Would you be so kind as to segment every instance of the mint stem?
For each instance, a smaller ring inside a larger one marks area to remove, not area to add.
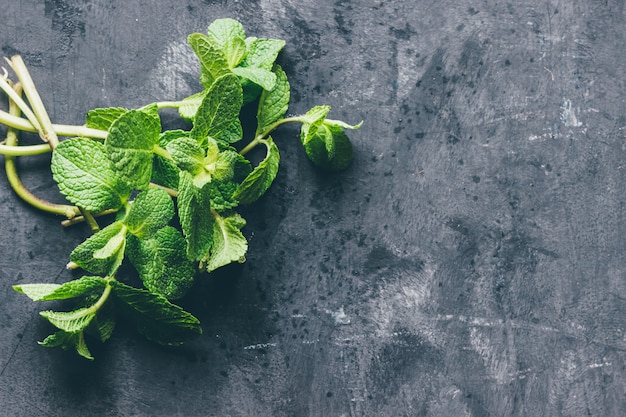
[[[247,153],[259,144],[275,129],[279,126],[285,123],[294,122],[301,122],[301,116],[297,116],[295,117],[290,117],[281,119],[275,122],[266,128],[266,130],[259,134],[245,147],[239,152],[241,155],[245,155]]]
[[[33,111],[40,125],[39,132],[42,139],[50,145],[51,149],[55,148],[59,142],[56,132],[55,132],[44,105],[36,89],[33,81],[22,59],[19,55],[15,55],[8,61],[23,87],[24,93],[28,99]],[[33,123],[34,127],[37,124]]]
[[[65,216],[70,219],[79,214],[78,208],[71,206],[51,203],[36,196],[27,189],[21,181],[18,174],[15,162],[15,156],[7,155],[5,158],[5,169],[8,180],[13,190],[21,199],[36,208],[51,213]],[[8,128],[6,140],[4,147],[16,147],[18,142],[17,133],[13,128]],[[10,114],[19,116],[20,110],[13,100],[9,100],[9,108]],[[21,88],[19,83],[11,88],[19,95]]]

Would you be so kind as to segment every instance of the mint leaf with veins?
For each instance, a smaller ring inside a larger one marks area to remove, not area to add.
[[[117,221],[95,233],[73,250],[70,255],[70,261],[93,274],[106,275],[112,274],[118,269],[122,262],[124,255],[127,228],[121,221]]]
[[[73,298],[95,292],[102,292],[106,285],[106,279],[96,276],[85,276],[78,279],[61,284],[25,284],[12,286],[16,291],[26,295],[34,301],[61,300]]]
[[[83,332],[75,333],[71,333],[60,330],[55,333],[47,337],[41,342],[39,342],[40,345],[46,347],[60,347],[64,350],[75,349],[78,354],[86,359],[90,360],[94,359],[89,350],[85,342]]]
[[[100,108],[89,110],[86,116],[86,126],[91,128],[103,130],[108,130],[113,122],[129,109],[118,107],[112,107],[110,108]]]
[[[243,102],[242,89],[238,78],[232,74],[228,74],[216,79],[207,92],[195,115],[194,124],[191,132],[191,136],[204,146],[208,137],[229,143],[234,124],[240,124],[239,115]]]
[[[255,201],[265,193],[271,185],[277,174],[280,161],[280,156],[278,148],[270,136],[263,143],[265,144],[267,151],[265,158],[252,171],[241,183],[233,195],[233,198],[237,199],[242,204],[249,204]]]
[[[139,189],[147,188],[151,178],[152,170],[153,150],[158,143],[161,132],[160,118],[149,111],[129,110],[113,122],[110,128],[105,143],[106,151],[112,167],[116,172],[119,178],[132,188]]]
[[[233,19],[227,18],[222,19],[218,19],[211,23],[208,28],[208,35],[217,45],[223,53],[230,68],[237,66],[243,59],[246,53],[245,31],[241,23]]]
[[[201,188],[195,186],[192,175],[186,171],[181,171],[179,182],[179,192],[177,202],[180,224],[187,243],[186,248],[186,252],[189,259],[198,261],[203,258],[208,252],[213,242],[212,234],[214,219],[211,214],[210,195],[210,182]]]
[[[82,332],[89,324],[95,316],[95,312],[93,312],[88,308],[80,308],[76,310],[68,312],[58,312],[49,310],[40,312],[40,315],[48,320],[54,326],[63,331],[70,333],[75,333]]]
[[[168,151],[172,158],[174,163],[182,170],[186,171],[194,175],[201,171],[203,168],[205,157],[206,159],[205,151],[196,140],[186,137],[182,137],[171,141],[166,145],[165,149]]]
[[[61,192],[73,203],[87,210],[97,212],[109,209],[119,209],[128,198],[132,189],[120,179],[117,172],[113,170],[108,161],[104,145],[96,141],[82,138],[64,140],[56,147],[51,160],[51,167],[53,178],[58,185]]]
[[[182,297],[192,285],[196,271],[195,266],[185,255],[186,241],[178,230],[169,225],[157,231],[150,239],[139,239],[133,236],[129,237],[127,252],[130,260],[137,270],[141,279],[148,290],[172,300]]]
[[[276,81],[274,87],[270,90],[264,90],[261,94],[257,114],[257,124],[256,135],[262,134],[273,124],[283,118],[287,111],[290,99],[290,86],[286,74],[277,63],[273,70],[276,76]]]
[[[351,164],[353,150],[350,142],[344,131],[336,125],[323,124],[316,129],[314,134],[308,134],[304,147],[308,157],[314,163],[321,168],[328,171],[338,171],[346,168]]]
[[[118,281],[112,282],[114,296],[119,301],[117,304],[122,312],[134,323],[140,333],[150,340],[160,344],[172,346],[179,345],[201,334],[202,330],[198,319],[178,306],[171,303],[163,296],[129,286]]]
[[[213,228],[213,242],[210,251],[201,261],[200,268],[209,272],[233,262],[243,262],[248,248],[248,242],[241,232],[240,229],[247,223],[239,214],[235,213],[224,217],[212,210],[215,220]]]
[[[230,73],[230,68],[227,60],[223,52],[217,42],[206,35],[199,33],[195,33],[188,36],[188,43],[198,58],[202,69],[201,76],[202,85],[207,88],[218,78],[226,74]]]
[[[237,67],[232,69],[233,73],[259,86],[265,90],[271,90],[274,86],[276,82],[276,75],[269,70],[263,68],[249,67]]]
[[[149,238],[158,230],[166,226],[174,216],[174,204],[171,198],[165,190],[157,188],[151,188],[138,194],[132,203],[126,216],[123,221],[130,233],[139,238]]]
[[[247,54],[245,58],[241,63],[240,67],[251,68],[259,68],[267,70],[271,70],[278,55],[285,45],[285,41],[284,40],[250,37],[246,39],[247,47]]]

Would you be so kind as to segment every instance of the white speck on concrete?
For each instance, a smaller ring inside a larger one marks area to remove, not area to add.
[[[570,127],[578,127],[582,126],[582,122],[578,120],[573,108],[572,107],[572,102],[568,99],[564,98],[563,103],[561,107],[561,120],[564,125]]]
[[[325,311],[333,318],[336,325],[349,325],[351,322],[350,318],[345,314],[343,306],[336,311],[332,311],[328,310]]]

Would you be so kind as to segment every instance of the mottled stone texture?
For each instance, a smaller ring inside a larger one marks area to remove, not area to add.
[[[187,33],[204,30],[215,17],[233,17],[242,21],[251,36],[284,38],[288,44],[279,59],[292,83],[291,114],[300,113],[317,104],[332,104],[332,117],[354,123],[365,119],[363,129],[352,133],[356,160],[348,170],[332,177],[314,170],[298,144],[297,127],[284,127],[273,136],[281,148],[282,164],[275,186],[261,201],[244,211],[251,250],[246,263],[204,278],[182,304],[203,320],[204,336],[179,349],[158,348],[122,325],[107,345],[92,344],[96,362],[88,363],[73,354],[36,346],[51,329],[37,314],[41,307],[12,292],[10,285],[35,281],[63,282],[74,275],[63,268],[70,250],[89,234],[81,225],[64,231],[56,219],[24,206],[0,177],[0,279],[0,414],[10,416],[259,416],[264,417],[431,416],[435,417],[486,416],[623,416],[626,412],[626,343],[625,184],[626,37],[623,1],[367,0],[149,1],[137,0],[1,0],[0,45],[3,55],[22,54],[55,123],[81,123],[88,108],[107,106],[137,107],[155,100],[180,99],[197,90],[198,67],[185,43]],[[43,157],[21,160],[24,181],[38,194],[60,202]],[[173,114],[165,113],[165,122],[175,124]]]

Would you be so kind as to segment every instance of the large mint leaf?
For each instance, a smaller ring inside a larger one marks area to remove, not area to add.
[[[52,156],[51,167],[54,179],[57,183],[61,192],[73,203],[87,210],[97,212],[107,209],[119,209],[129,196],[131,191],[130,187],[120,180],[108,163],[104,145],[96,141],[82,138],[76,138],[63,141],[55,149]]]
[[[199,59],[202,70],[201,82],[205,88],[209,87],[216,79],[230,72],[229,64],[220,47],[215,41],[208,36],[200,33],[195,33],[188,36],[188,43]]]
[[[171,197],[165,190],[158,188],[151,188],[138,194],[132,203],[129,211],[123,222],[127,227],[129,232],[142,239],[150,237],[158,230],[167,225],[170,220],[174,217],[174,204]]]
[[[243,181],[234,193],[233,198],[237,199],[242,204],[249,204],[255,201],[263,195],[271,185],[277,174],[280,161],[280,156],[278,148],[270,136],[264,143],[267,149],[266,156]]]
[[[61,285],[57,284],[25,284],[12,286],[16,291],[26,295],[34,301],[59,300],[72,298],[94,292],[99,292],[103,291],[106,285],[106,279],[95,276],[85,276],[75,280],[67,282]]]
[[[124,256],[124,251],[126,240],[126,234],[127,228],[121,221],[117,221],[102,229],[91,236],[72,251],[70,255],[70,260],[82,268],[94,274],[103,275],[108,275],[113,273],[120,266]]]
[[[133,237],[129,238],[127,252],[130,260],[137,270],[146,288],[154,293],[162,295],[168,299],[173,300],[182,297],[189,289],[193,283],[195,274],[195,265],[185,256],[186,246],[186,241],[177,229],[168,226],[158,231],[151,239],[138,239]]]
[[[171,303],[164,297],[145,290],[134,288],[117,281],[113,281],[113,294],[118,302],[117,304],[125,315],[134,322],[139,332],[150,340],[163,345],[180,345],[202,333],[199,320],[191,314],[185,311],[180,307]]]
[[[239,114],[243,103],[242,90],[241,85],[237,77],[231,74],[227,74],[215,80],[215,81],[208,90],[196,114],[193,128],[191,132],[191,136],[204,146],[208,137],[218,140],[223,140],[228,143],[232,134],[233,124],[239,123]]]
[[[87,308],[80,308],[70,312],[58,312],[49,310],[40,312],[40,315],[47,319],[52,324],[59,329],[69,333],[77,333],[84,330],[95,316],[94,312]]]
[[[247,47],[247,54],[240,66],[245,67],[259,68],[267,70],[271,70],[279,53],[285,45],[285,41],[284,40],[257,38],[252,37],[246,39]]]
[[[108,131],[113,122],[128,110],[124,108],[118,107],[114,107],[110,108],[99,108],[93,109],[89,111],[86,116],[86,126],[91,128]]]
[[[227,18],[217,19],[210,24],[208,28],[208,35],[218,46],[222,51],[230,68],[237,66],[243,59],[246,53],[246,44],[245,40],[246,36],[244,29],[241,23],[233,19]]]
[[[212,235],[214,219],[211,214],[210,199],[210,183],[200,189],[195,186],[193,178],[189,173],[181,170],[179,182],[179,193],[177,201],[179,215],[181,227],[187,243],[187,255],[190,260],[199,260],[203,258],[209,250],[212,244]]]
[[[209,253],[201,262],[200,268],[209,272],[233,262],[243,262],[248,248],[248,243],[240,230],[247,222],[237,213],[224,217],[214,212],[215,220],[213,228],[213,244]]]
[[[286,75],[280,66],[276,64],[273,71],[276,75],[275,87],[270,90],[263,90],[259,102],[257,113],[257,127],[256,134],[258,135],[263,133],[273,124],[284,117],[288,109],[290,98],[290,86]]]
[[[147,188],[151,178],[152,171],[153,149],[158,143],[161,131],[160,121],[157,114],[148,111],[134,110],[129,110],[113,122],[110,128],[105,143],[107,154],[113,168],[121,179],[129,186],[136,189],[143,189]]]

